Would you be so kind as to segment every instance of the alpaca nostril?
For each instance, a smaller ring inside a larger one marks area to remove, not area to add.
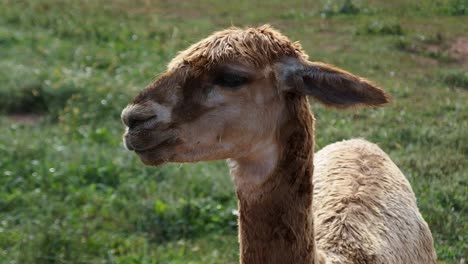
[[[130,116],[127,121],[127,126],[128,124],[129,129],[131,129],[144,124],[148,123],[148,122],[156,119],[157,117],[158,116],[155,115],[151,116],[143,118],[141,116],[139,117],[134,117]]]
[[[131,129],[137,126],[139,122],[140,122],[142,121],[133,118],[129,118],[127,124],[127,125],[129,128],[130,129]]]

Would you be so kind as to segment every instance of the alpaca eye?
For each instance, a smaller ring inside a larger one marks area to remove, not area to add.
[[[220,74],[215,78],[214,82],[215,84],[223,87],[232,88],[236,88],[246,83],[247,83],[248,79],[247,77],[236,74],[228,73],[222,73],[224,74]]]

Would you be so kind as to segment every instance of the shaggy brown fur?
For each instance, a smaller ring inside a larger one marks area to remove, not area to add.
[[[128,128],[124,138],[126,145],[137,153],[145,164],[158,165],[165,162],[189,162],[218,159],[230,159],[231,174],[236,185],[239,204],[239,234],[241,263],[293,263],[302,264],[349,263],[392,264],[422,263],[434,264],[436,258],[430,231],[418,210],[414,194],[408,181],[386,154],[376,146],[363,140],[351,140],[333,144],[318,152],[314,159],[314,121],[306,95],[310,95],[321,102],[334,107],[345,108],[357,105],[377,106],[388,102],[388,96],[383,91],[367,80],[326,64],[309,61],[298,43],[294,43],[268,25],[257,28],[241,29],[233,28],[218,32],[188,48],[171,61],[166,73],[137,96],[132,104],[123,111],[122,118]],[[241,72],[248,77],[248,82],[232,87],[221,87],[215,80],[227,69],[229,74]],[[159,119],[155,108],[161,111],[163,118]]]

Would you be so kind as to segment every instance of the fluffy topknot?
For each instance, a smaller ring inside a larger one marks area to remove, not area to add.
[[[213,66],[226,61],[234,60],[240,60],[245,63],[258,67],[272,63],[282,56],[286,56],[301,57],[307,59],[307,56],[298,42],[293,42],[269,25],[264,25],[257,28],[238,29],[234,27],[214,33],[208,37],[192,45],[187,49],[179,53],[168,65],[168,70],[176,69],[183,65],[190,65],[192,71],[199,73],[208,70]]]

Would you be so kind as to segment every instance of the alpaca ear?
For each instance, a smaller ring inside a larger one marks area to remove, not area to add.
[[[276,64],[276,70],[283,88],[289,91],[311,96],[328,106],[340,108],[345,108],[359,105],[378,106],[389,102],[389,96],[382,90],[368,80],[327,64],[319,62],[312,62],[306,61],[296,58],[287,58]]]

